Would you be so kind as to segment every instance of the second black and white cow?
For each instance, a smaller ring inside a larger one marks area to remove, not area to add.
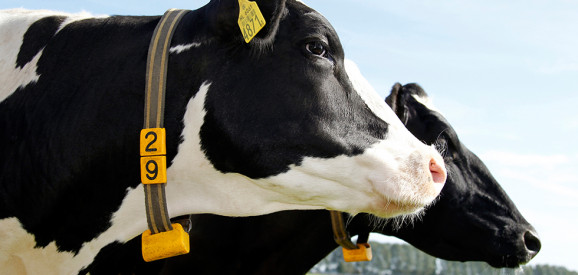
[[[168,182],[167,191],[168,210],[171,216],[195,213],[212,213],[231,216],[259,215],[287,209],[334,209],[354,214],[362,212],[388,217],[418,212],[434,200],[442,189],[446,174],[442,159],[435,149],[416,140],[378,96],[354,89],[344,69],[344,53],[335,31],[319,13],[296,1],[256,1],[267,23],[250,43],[245,43],[238,27],[239,6],[236,0],[216,0],[185,15],[176,29],[170,48],[168,67],[165,120],[167,135]],[[143,123],[145,68],[149,42],[160,17],[111,16],[98,18],[44,11],[8,10],[0,12],[0,149],[0,270],[10,274],[30,273],[74,274],[87,266],[104,246],[128,241],[146,229],[143,189],[139,177],[139,132]]]
[[[444,157],[450,174],[448,183],[443,189],[439,200],[427,210],[421,220],[413,225],[411,230],[392,231],[391,234],[407,241],[416,247],[432,255],[449,260],[470,261],[483,260],[496,267],[516,267],[529,261],[541,250],[541,243],[535,230],[526,220],[481,160],[460,141],[457,134],[444,117],[431,103],[430,98],[418,84],[408,84],[403,86],[396,84],[387,100],[389,104],[414,135],[429,144],[435,144],[446,152]]]
[[[383,220],[367,214],[356,215],[347,222],[347,229],[352,236],[369,231],[399,237],[435,257],[456,261],[484,261],[495,267],[517,267],[530,261],[541,250],[541,244],[534,229],[525,219],[479,158],[461,143],[454,129],[441,113],[432,106],[430,99],[423,89],[416,84],[395,84],[387,100],[390,105],[418,139],[444,148],[448,173],[448,178],[439,199],[423,213],[422,218],[409,222]],[[203,274],[304,274],[338,246],[333,238],[332,226],[329,212],[319,211],[285,211],[257,217],[235,218],[212,215],[192,215],[191,246],[194,250],[189,254],[169,259],[163,262],[145,263],[137,255],[140,248],[140,240],[136,239],[126,244],[111,246],[100,254],[90,270],[92,274]],[[358,90],[373,90],[352,62],[345,62],[349,77]]]

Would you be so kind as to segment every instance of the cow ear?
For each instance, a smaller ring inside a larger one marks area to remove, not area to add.
[[[394,112],[396,112],[397,106],[397,100],[399,93],[400,90],[402,86],[401,85],[398,81],[394,86],[393,86],[389,96],[387,96],[385,100],[387,104],[391,107]]]
[[[402,93],[404,87],[399,83],[395,83],[391,90],[390,94],[385,100],[387,104],[391,107],[401,121],[405,124],[407,123],[408,115],[407,110],[405,107],[405,98]]]
[[[249,0],[212,0],[208,5],[208,15],[213,33],[220,38],[224,39],[244,42],[244,37],[238,22],[240,10],[240,2],[244,2]],[[286,12],[286,0],[256,0],[248,2],[253,2],[258,6],[259,10],[262,15],[265,22],[264,26],[249,43],[252,44],[271,44],[278,29],[280,20]]]

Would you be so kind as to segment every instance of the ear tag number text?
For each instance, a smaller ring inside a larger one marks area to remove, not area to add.
[[[249,43],[264,26],[265,26],[266,22],[256,2],[245,0],[238,0],[239,4],[239,13],[238,24],[241,31],[244,39],[246,43]]]

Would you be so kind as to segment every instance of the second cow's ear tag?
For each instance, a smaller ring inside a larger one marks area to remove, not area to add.
[[[247,0],[238,0],[239,4],[239,13],[238,24],[241,31],[244,39],[246,43],[249,43],[256,35],[266,24],[265,20],[258,6],[255,2]]]

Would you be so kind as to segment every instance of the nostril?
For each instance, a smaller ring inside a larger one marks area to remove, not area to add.
[[[541,243],[539,239],[536,234],[531,231],[527,231],[524,235],[524,242],[527,250],[532,254],[531,256],[533,257],[540,251],[541,247]]]
[[[443,184],[446,180],[447,174],[445,167],[439,164],[436,160],[432,158],[430,161],[429,168],[432,178],[435,183]]]

